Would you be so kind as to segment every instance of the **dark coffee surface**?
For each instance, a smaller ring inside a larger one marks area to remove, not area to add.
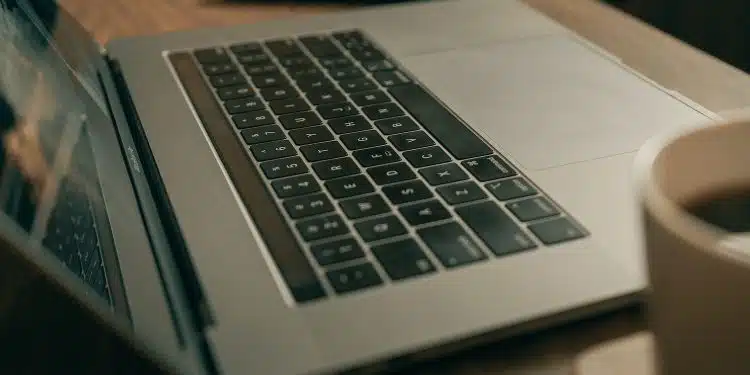
[[[700,219],[724,230],[731,232],[750,232],[750,185],[742,188],[729,189],[701,195],[684,206],[688,212]]]

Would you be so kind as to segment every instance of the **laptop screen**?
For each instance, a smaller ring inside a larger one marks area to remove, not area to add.
[[[54,0],[0,0],[0,208],[34,239],[38,241],[89,287],[89,293],[97,295],[111,305],[117,293],[116,264],[91,146],[89,130],[97,119],[108,118],[97,80],[97,70],[90,57],[99,52],[68,15],[58,8]]]

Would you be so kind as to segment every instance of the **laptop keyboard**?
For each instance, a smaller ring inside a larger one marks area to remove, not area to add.
[[[295,300],[301,303],[359,291],[444,272],[515,253],[542,248],[587,236],[585,229],[459,119],[371,39],[358,30],[252,42],[170,54],[170,60],[241,198],[264,238],[269,251]]]

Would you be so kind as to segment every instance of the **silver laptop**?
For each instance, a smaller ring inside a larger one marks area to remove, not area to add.
[[[654,132],[706,120],[708,116],[676,94],[660,87],[544,15],[515,0],[431,1],[288,19],[220,29],[204,29],[112,41],[105,49],[95,45],[61,9],[53,19],[26,0],[0,0],[16,4],[3,13],[3,53],[25,61],[3,70],[2,86],[19,116],[3,137],[5,154],[2,191],[7,216],[47,250],[33,256],[52,256],[68,269],[55,277],[69,278],[82,299],[131,324],[133,335],[197,373],[287,375],[381,368],[477,342],[539,328],[636,302],[646,283],[641,264],[639,225],[630,179],[630,166],[635,150]]]

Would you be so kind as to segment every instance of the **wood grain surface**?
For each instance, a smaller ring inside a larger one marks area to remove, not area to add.
[[[593,41],[625,61],[629,65],[666,87],[677,91],[715,112],[750,107],[750,77],[738,70],[698,51],[618,11],[591,0],[524,0],[529,4]],[[404,374],[519,375],[569,375],[577,354],[599,344],[645,330],[645,321],[638,306],[613,313],[522,336],[475,348],[437,359],[416,364],[403,371]],[[195,27],[228,25],[261,21],[303,13],[335,11],[346,7],[339,5],[298,5],[288,2],[273,1],[261,2],[245,1],[231,4],[207,0],[59,0],[101,43],[115,37],[152,34]],[[612,361],[613,373],[630,374],[627,361]]]

